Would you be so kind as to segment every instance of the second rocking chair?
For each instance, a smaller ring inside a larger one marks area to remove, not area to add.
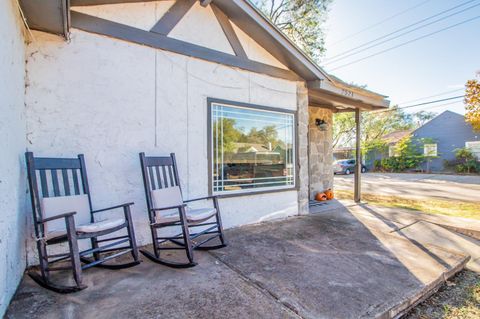
[[[148,157],[143,153],[139,153],[142,171],[153,244],[154,253],[144,250],[140,251],[148,258],[157,263],[176,268],[184,268],[196,266],[193,255],[193,249],[203,250],[218,249],[226,246],[217,197],[211,196],[188,200],[183,200],[175,158],[175,154],[165,157]],[[185,250],[188,262],[183,263],[165,259],[161,253],[169,250]],[[213,207],[191,209],[186,203],[208,200],[213,201]],[[172,236],[159,235],[158,230],[166,228],[175,227],[181,227],[181,232]],[[220,243],[215,245],[205,245],[217,238]],[[190,228],[201,229],[194,233],[190,233]],[[167,243],[174,244],[167,247]]]

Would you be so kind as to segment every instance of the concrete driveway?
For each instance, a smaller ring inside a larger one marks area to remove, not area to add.
[[[384,173],[366,173],[362,175],[362,188],[363,192],[381,195],[391,195],[419,199],[426,199],[430,198],[459,200],[471,202],[480,202],[480,176],[465,176],[434,174],[406,174]],[[348,190],[353,190],[353,183],[354,175],[336,175],[334,179],[334,185],[335,189]]]

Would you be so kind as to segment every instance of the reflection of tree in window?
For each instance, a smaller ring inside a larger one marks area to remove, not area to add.
[[[238,190],[252,188],[293,185],[294,178],[293,153],[293,115],[248,109],[214,105],[212,110],[213,118],[212,126],[214,191]]]

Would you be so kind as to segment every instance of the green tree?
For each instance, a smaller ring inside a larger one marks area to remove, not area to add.
[[[241,142],[244,142],[261,144],[267,146],[271,143],[272,149],[276,147],[279,143],[278,137],[278,133],[277,129],[275,125],[269,125],[259,129],[253,127],[247,135],[245,135]]]
[[[316,61],[322,56],[325,50],[324,45],[324,38],[323,25],[327,16],[329,6],[332,0],[253,0],[254,4],[282,31],[296,44],[305,52]]]
[[[333,140],[332,144],[333,148],[334,148],[340,145],[350,145],[352,140],[354,139],[355,133],[355,121],[354,116],[350,113],[338,113],[334,115],[333,134]]]
[[[423,125],[427,122],[434,118],[437,114],[436,112],[423,111],[419,111],[413,114],[413,119],[415,128],[421,127]]]
[[[467,81],[466,86],[464,104],[465,102],[465,111],[466,109],[465,117],[466,121],[472,125],[475,130],[480,130],[480,81],[475,79]],[[476,77],[480,77],[480,72],[478,72]]]
[[[236,121],[233,119],[223,118],[219,121],[217,119],[214,123],[214,140],[217,138],[216,133],[218,127],[218,131],[222,130],[222,134],[219,135],[220,141],[219,145],[222,145],[225,153],[232,153],[235,149],[235,143],[241,139],[243,132],[235,127]]]
[[[477,171],[479,171],[480,166],[477,161],[477,159],[470,149],[466,148],[460,148],[455,150],[455,154],[456,158],[459,163],[455,166],[456,171],[460,173],[464,172],[469,173]]]
[[[391,171],[399,172],[418,167],[424,160],[423,154],[419,151],[418,146],[412,140],[410,136],[407,136],[402,139],[395,145],[396,151],[395,150],[396,156],[392,157],[385,158],[381,160],[381,166],[385,169]]]
[[[406,113],[402,110],[394,107],[388,111],[372,112],[366,112],[362,113],[361,128],[361,141],[362,149],[368,150],[384,144],[382,138],[386,134],[399,130],[413,129],[414,125],[411,114]],[[333,146],[353,146],[356,135],[354,113],[338,113],[334,115],[333,136]]]

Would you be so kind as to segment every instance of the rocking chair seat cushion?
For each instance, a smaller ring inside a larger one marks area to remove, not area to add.
[[[201,208],[195,209],[188,207],[186,208],[187,222],[193,224],[199,223],[209,219],[215,215],[217,211],[215,208]],[[176,222],[180,220],[179,210],[176,211],[165,214],[158,213],[156,216],[156,222],[160,224],[165,223]]]
[[[88,233],[97,232],[114,228],[121,225],[125,223],[125,219],[121,218],[117,219],[111,219],[103,221],[81,225],[76,226],[77,233]],[[49,240],[58,237],[63,237],[67,235],[67,232],[64,230],[54,230],[56,231],[51,231],[46,234],[46,239]]]
[[[86,224],[77,226],[76,227],[77,232],[85,233],[89,233],[102,231],[114,228],[121,225],[125,223],[125,219],[121,218],[117,218],[119,219],[110,219],[93,223]]]
[[[86,224],[90,223],[91,217],[88,195],[79,195],[63,196],[42,198],[41,203],[42,210],[45,218],[54,216],[69,212],[77,212],[74,216],[75,224],[78,225]],[[62,232],[66,233],[66,226],[65,221],[62,217],[61,219],[55,219],[44,224],[46,234],[51,233],[56,233],[58,234]]]

